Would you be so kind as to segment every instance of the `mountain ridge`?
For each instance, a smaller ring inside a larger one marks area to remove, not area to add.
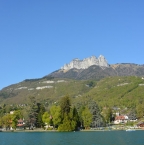
[[[66,64],[62,67],[60,68],[63,70],[67,70],[75,68],[78,69],[86,69],[91,66],[94,65],[102,66],[105,67],[109,67],[109,63],[108,65],[107,61],[103,55],[101,55],[97,58],[96,56],[93,56],[86,58],[82,60],[78,59],[79,58],[74,59],[68,64]]]
[[[115,64],[109,65],[109,67],[100,66],[96,65],[92,65],[89,67],[85,69],[79,69],[75,68],[64,70],[65,69],[60,69],[56,71],[51,73],[52,74],[46,75],[49,76],[59,78],[66,78],[82,80],[83,79],[93,79],[100,80],[102,78],[110,76],[144,76],[144,65],[140,65],[131,63],[118,63],[120,64]]]

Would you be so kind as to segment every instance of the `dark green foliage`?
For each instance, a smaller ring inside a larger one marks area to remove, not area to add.
[[[110,108],[104,108],[102,112],[102,114],[104,118],[106,123],[111,123],[109,122],[114,121],[114,116],[112,112],[112,109]]]
[[[77,111],[75,107],[73,108],[71,108],[71,104],[70,99],[68,96],[64,96],[66,97],[61,98],[60,102],[60,106],[62,115],[62,123],[59,125],[58,130],[61,131],[71,131],[76,130],[76,129],[78,125],[79,119]]]
[[[42,120],[42,115],[44,114],[45,110],[44,104],[43,106],[41,103],[36,103],[35,97],[31,96],[30,98],[31,102],[31,110],[30,110],[28,123],[30,128],[36,127],[40,127],[44,126],[44,124]]]
[[[37,104],[37,108],[38,106],[37,111],[37,115],[38,113],[36,123],[36,127],[43,127],[44,125],[43,121],[42,120],[42,115],[44,114],[45,110],[44,106],[42,104],[38,103]]]
[[[59,125],[58,130],[61,131],[70,131],[77,130],[79,121],[79,118],[78,113],[75,107],[73,108],[71,108],[69,113],[65,113],[64,116],[64,117],[61,124]]]
[[[27,123],[27,125],[30,127],[28,128],[34,129],[32,128],[37,126],[36,122],[37,122],[38,115],[37,110],[37,106],[35,105],[34,104],[31,108],[29,115],[29,119]]]
[[[55,78],[51,76],[46,76],[44,77],[43,78],[43,79],[52,80]]]
[[[94,87],[95,86],[95,82],[93,81],[88,81],[87,84],[89,87]]]
[[[104,122],[102,117],[100,113],[101,113],[99,108],[95,101],[90,101],[88,105],[88,107],[92,115],[92,121],[91,126],[93,127],[97,127],[104,126]]]
[[[23,81],[28,82],[32,82],[41,81],[39,80],[44,79],[51,80],[55,78],[50,76],[46,76],[42,78],[30,79],[26,79]]]
[[[79,117],[77,109],[75,107],[71,109],[72,111],[72,116],[73,120],[76,120],[74,121],[79,122]]]
[[[136,115],[136,111],[137,110],[133,109],[129,112],[128,116],[129,120],[136,120],[137,119]]]
[[[72,118],[67,114],[63,116],[65,117],[64,118],[62,124],[59,125],[58,130],[61,131],[71,131],[75,130],[76,125],[76,121],[72,120]]]
[[[83,126],[83,122],[82,113],[84,110],[86,106],[83,105],[79,103],[78,102],[77,107],[79,119],[79,126],[82,127]]]
[[[61,113],[62,111],[62,117],[64,117],[64,114],[68,114],[70,111],[71,105],[70,98],[67,96],[63,97],[62,97],[60,101]]]
[[[23,81],[28,82],[33,82],[41,80],[39,79],[41,78],[38,78],[34,79],[26,79]]]
[[[78,126],[79,128],[81,124],[80,123],[80,117],[79,117],[77,109],[74,107],[72,109],[71,107],[70,116],[70,117],[74,124],[75,121],[75,130],[77,130]]]

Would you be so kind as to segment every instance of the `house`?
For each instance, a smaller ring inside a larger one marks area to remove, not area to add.
[[[128,119],[128,116],[124,115],[119,115],[121,116],[116,116],[114,122],[114,124],[127,123]]]
[[[137,127],[144,128],[144,122],[142,121],[138,123],[137,126]]]
[[[10,111],[10,114],[14,114],[14,111]]]
[[[23,127],[25,124],[23,119],[19,119],[18,122],[17,127]]]

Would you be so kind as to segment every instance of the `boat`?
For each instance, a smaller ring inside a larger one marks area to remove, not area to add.
[[[126,129],[126,131],[135,131],[135,129]]]

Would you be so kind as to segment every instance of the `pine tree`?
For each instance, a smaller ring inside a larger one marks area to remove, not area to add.
[[[92,121],[91,126],[93,127],[97,127],[104,126],[104,123],[102,115],[100,114],[100,110],[96,102],[94,101],[90,101],[88,105],[88,107],[92,115]]]

